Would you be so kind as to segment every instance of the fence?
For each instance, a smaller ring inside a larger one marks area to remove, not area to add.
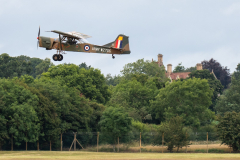
[[[79,150],[97,152],[158,152],[163,153],[170,152],[169,147],[170,143],[174,143],[172,152],[185,152],[189,153],[194,152],[208,153],[212,152],[216,153],[227,153],[231,152],[231,148],[225,145],[221,145],[221,141],[219,141],[216,133],[212,132],[194,132],[186,134],[187,140],[185,145],[182,140],[171,142],[171,138],[175,140],[178,135],[172,135],[175,137],[169,137],[168,135],[164,135],[164,133],[144,132],[143,133],[139,132],[130,132],[130,133],[120,137],[115,136],[111,133],[91,132],[83,132],[77,133],[71,132],[73,133],[64,133],[60,135],[55,140],[51,141],[41,140],[34,143],[27,142],[23,142],[18,145],[14,143],[14,139],[10,138],[2,147],[1,150],[40,150],[71,151],[75,151]]]

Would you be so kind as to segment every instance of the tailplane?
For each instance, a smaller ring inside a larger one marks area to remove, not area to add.
[[[129,37],[122,34],[119,34],[114,43],[114,48],[118,49],[122,49],[124,51],[123,54],[130,54],[129,42],[128,38],[129,40]]]
[[[129,37],[122,34],[118,35],[118,36],[115,41],[109,43],[102,46],[108,47],[112,47],[110,48],[121,50],[123,51],[122,54],[130,54],[129,42],[128,38],[129,40]]]

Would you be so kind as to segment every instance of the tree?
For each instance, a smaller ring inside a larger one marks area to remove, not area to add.
[[[219,117],[219,123],[217,127],[218,129],[219,138],[222,142],[222,144],[225,144],[233,148],[233,151],[237,152],[240,148],[240,113],[232,112],[226,112],[223,117]]]
[[[20,145],[20,142],[23,141],[34,142],[38,139],[39,135],[40,126],[38,117],[34,107],[37,105],[38,101],[38,97],[30,92],[30,91],[21,86],[17,84],[15,80],[5,79],[0,79],[0,97],[1,101],[0,106],[1,119],[4,121],[0,123],[6,125],[5,130],[6,132],[7,130],[7,136],[5,131],[1,134],[6,138],[13,136],[15,144]]]
[[[15,144],[20,145],[22,141],[25,142],[35,142],[38,140],[40,133],[40,125],[38,117],[36,112],[35,111],[33,106],[26,104],[19,105],[15,104],[14,104],[9,108],[8,113],[10,118],[8,120],[9,131],[9,135],[13,135],[15,142]]]
[[[188,145],[188,138],[187,131],[184,127],[184,121],[182,117],[176,116],[177,117],[173,117],[168,121],[162,124],[160,130],[160,137],[164,132],[164,140],[168,147],[168,150],[171,152],[173,152],[173,148],[177,147],[177,153],[179,150],[179,148],[181,148],[184,146]],[[158,139],[160,139],[159,137]]]
[[[183,63],[180,63],[174,68],[173,73],[180,72],[192,72],[196,70],[196,67],[192,67],[186,68],[181,64]]]
[[[89,124],[89,129],[91,129],[91,132],[96,132],[100,130],[98,123],[99,122],[101,117],[102,117],[103,111],[104,111],[106,107],[104,105],[96,103],[97,102],[90,102],[89,106],[90,104],[90,106],[93,110],[91,116],[89,116],[90,121]]]
[[[81,68],[90,69],[91,67],[91,65],[87,66],[88,65],[84,62],[79,65],[80,70]]]
[[[159,94],[156,96],[156,100],[151,101],[151,113],[153,113],[153,117],[162,121],[169,119],[178,115],[184,119],[184,124],[189,125],[195,127],[199,127],[202,122],[207,119],[208,120],[212,119],[214,114],[207,108],[211,103],[211,99],[213,92],[210,88],[207,80],[203,80],[195,78],[189,79],[182,81],[174,81],[171,83],[166,83],[165,88],[160,89]]]
[[[125,113],[123,108],[119,108],[109,107],[103,112],[103,114],[99,123],[101,130],[114,145],[115,146],[117,139],[117,138],[121,138],[122,136],[127,134],[130,130],[132,122],[132,119],[127,115],[129,114]],[[115,147],[113,149],[115,152]]]
[[[37,89],[43,95],[47,97],[52,103],[53,101],[56,108],[55,109],[55,113],[54,113],[60,121],[58,126],[55,126],[55,128],[60,130],[55,131],[57,134],[64,133],[67,131],[75,131],[73,132],[82,131],[89,131],[88,125],[90,120],[90,117],[92,113],[92,110],[89,105],[89,100],[82,96],[78,90],[74,88],[69,88],[66,86],[55,80],[52,80],[46,81],[43,79],[39,79],[34,82],[34,83],[29,86],[31,86]]]
[[[0,151],[3,144],[4,144],[6,139],[9,139],[8,132],[7,133],[7,128],[6,123],[7,125],[7,119],[2,115],[0,115]],[[0,102],[1,104],[1,99]]]
[[[111,74],[107,74],[105,78],[106,78],[106,84],[109,85],[115,86],[121,82],[123,79],[124,81],[124,77],[123,77],[119,75],[111,76]]]
[[[196,67],[188,67],[190,68],[186,68],[185,71],[186,72],[191,72],[196,71]]]
[[[91,68],[87,70],[83,68],[79,69],[80,68],[76,65],[72,64],[66,65],[68,64],[64,64],[62,65],[52,66],[47,72],[42,74],[42,78],[48,80],[53,79],[59,81],[61,85],[64,85],[78,89],[85,97],[91,99],[91,100],[95,100],[99,103],[103,103],[104,104],[110,99],[110,95],[111,95],[107,85],[106,84],[104,76],[98,69]]]
[[[240,62],[237,66],[236,71],[234,71],[233,76],[236,80],[240,80]]]
[[[151,62],[147,60],[148,61],[144,61],[144,59],[140,59],[135,62],[126,64],[121,72],[125,78],[129,80],[131,79],[133,74],[145,74],[151,77],[157,76],[163,78],[161,79],[166,79],[165,75],[165,71],[163,66],[161,67],[157,66],[159,65],[154,62]]]
[[[180,63],[174,68],[173,73],[180,72],[185,72],[185,67],[181,65],[183,64],[181,63]]]
[[[16,81],[17,83],[25,88],[38,97],[38,102],[34,107],[40,122],[40,132],[39,139],[41,142],[45,142],[49,143],[49,141],[54,142],[58,139],[57,136],[59,135],[60,131],[60,117],[58,116],[57,109],[55,102],[48,98],[50,97],[50,96],[42,92],[42,88],[38,88],[36,84],[34,82],[30,83],[27,84],[23,83],[25,79],[21,77],[20,80],[21,81]],[[47,83],[44,87],[48,85]]]
[[[54,66],[54,65],[49,58],[45,58],[45,60],[42,60],[42,62],[38,64],[35,68],[35,75],[40,75],[44,72],[47,72],[50,67],[53,66]]]
[[[234,111],[236,112],[240,112],[240,80],[235,79],[235,77],[238,75],[235,75],[232,78],[232,82],[229,89],[226,89],[223,94],[218,99],[216,104],[215,109],[217,113],[223,116],[225,112],[230,112]],[[235,71],[234,75],[235,73],[236,73]]]
[[[213,112],[214,110],[214,106],[215,108],[217,98],[222,94],[223,90],[223,85],[222,87],[221,82],[214,77],[212,73],[211,75],[211,72],[205,69],[203,70],[199,70],[193,71],[193,72],[189,74],[189,78],[194,78],[192,77],[203,79],[207,79],[208,81],[209,87],[213,90],[212,103],[209,107]]]
[[[31,70],[30,63],[31,62],[20,60],[18,60],[18,59],[14,57],[10,57],[7,53],[4,53],[0,55],[0,77],[8,78],[8,77],[12,78],[13,77],[19,77],[24,74],[29,74]]]
[[[129,113],[130,116],[140,121],[144,120],[144,119],[149,113],[150,100],[154,99],[158,93],[158,89],[153,81],[149,81],[142,83],[133,78],[133,80],[129,81],[127,80],[123,81],[116,86],[113,90],[112,96],[108,104],[111,105],[115,105],[124,107]]]
[[[33,76],[35,79],[37,75],[47,71],[49,67],[53,65],[54,64],[50,62],[50,59],[45,58],[47,59],[43,60],[38,58],[31,58],[27,56],[23,56],[23,55],[16,57],[11,57],[6,53],[4,53],[0,55],[0,77],[11,78],[16,77],[20,77],[27,74]]]
[[[229,86],[228,85],[231,81],[230,70],[226,67],[221,66],[221,64],[212,58],[209,61],[205,61],[207,60],[201,62],[203,67],[203,69],[207,69],[211,72],[213,71],[216,76],[218,80],[220,80],[222,85],[223,85],[225,89]]]

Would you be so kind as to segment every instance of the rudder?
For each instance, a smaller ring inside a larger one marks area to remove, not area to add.
[[[114,48],[118,49],[122,49],[124,51],[123,54],[130,54],[129,42],[128,38],[129,40],[129,37],[125,35],[121,34],[119,34],[114,43]]]

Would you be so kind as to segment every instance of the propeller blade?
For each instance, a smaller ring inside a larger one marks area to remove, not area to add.
[[[40,35],[40,25],[39,27],[38,38]]]
[[[40,25],[39,27],[38,35],[37,39],[38,39],[37,44],[37,48],[38,50],[39,42],[40,30]]]

